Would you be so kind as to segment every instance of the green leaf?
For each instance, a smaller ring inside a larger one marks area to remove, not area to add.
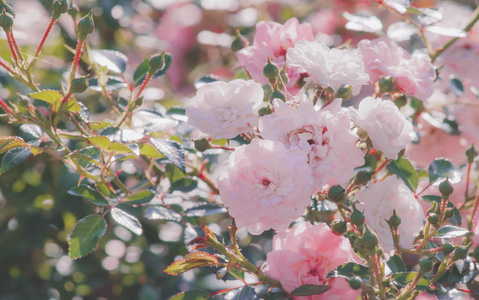
[[[416,272],[400,272],[392,275],[392,278],[396,284],[402,287],[406,286],[406,285],[414,280],[414,278],[419,274]],[[419,290],[428,290],[429,288],[429,282],[426,278],[422,278],[417,282],[416,289]]]
[[[121,209],[117,208],[112,208],[110,212],[111,215],[114,220],[118,223],[131,231],[139,236],[143,233],[143,230],[141,224],[136,217],[133,216]]]
[[[190,208],[184,211],[187,217],[202,217],[207,215],[211,215],[224,213],[228,211],[225,207],[213,204],[208,203],[206,204],[201,204],[191,208]]]
[[[170,182],[175,182],[184,178],[185,178],[185,174],[176,166],[172,164],[167,164],[166,167],[166,174]]]
[[[21,147],[25,147],[26,145],[25,141],[22,139],[18,137],[13,137],[3,138],[3,136],[1,140],[0,138],[0,154],[4,153],[10,150]]]
[[[208,74],[210,75],[205,75],[196,80],[194,84],[195,88],[198,89],[202,86],[208,83],[214,82],[219,80],[218,79],[215,75]]]
[[[147,203],[151,201],[155,196],[155,192],[154,192],[150,190],[144,190],[135,193],[132,195],[128,196],[125,200],[126,203],[131,204],[138,205]]]
[[[111,143],[111,142],[107,137],[101,136],[95,136],[91,137],[88,137],[88,140],[94,145],[106,151],[110,151],[109,147]]]
[[[164,157],[163,156],[156,148],[151,145],[147,144],[139,144],[140,150],[140,154],[144,156],[156,159]]]
[[[106,222],[102,216],[97,214],[92,214],[83,218],[77,222],[72,232],[69,237],[69,255],[71,259],[76,259],[84,256],[90,253],[97,247],[99,239],[105,233],[107,226]]]
[[[386,263],[389,268],[392,272],[392,273],[405,272],[406,270],[406,268],[403,262],[400,257],[401,256],[395,255],[394,255],[390,257],[390,258]]]
[[[170,300],[206,300],[211,298],[210,293],[206,291],[198,290],[191,290],[193,291],[188,291],[179,293],[168,299]]]
[[[85,198],[89,201],[95,205],[100,206],[108,206],[108,202],[100,193],[88,186],[84,185],[74,187],[68,191],[69,194]]]
[[[144,59],[140,64],[135,71],[133,76],[134,84],[135,87],[140,85],[141,84],[142,84],[145,79],[149,69],[149,59]],[[154,74],[153,78],[155,78],[164,75],[169,68],[171,63],[172,58],[171,55],[165,53],[165,64],[164,68],[158,71]]]
[[[399,158],[399,159],[395,161],[391,161],[387,166],[387,168],[391,173],[395,174],[401,178],[412,191],[416,190],[418,186],[418,175],[416,170],[413,166],[408,160],[403,158]]]
[[[42,130],[39,126],[31,124],[23,124],[20,126],[20,130],[21,130],[27,134],[29,134],[32,138],[36,139],[40,139],[42,135],[43,131]]]
[[[450,239],[463,236],[472,235],[473,233],[468,230],[467,229],[451,225],[445,225],[439,229],[437,234],[434,238],[445,239]]]
[[[175,191],[179,191],[185,193],[187,193],[192,191],[197,188],[198,182],[195,180],[193,180],[189,178],[183,178],[185,179],[181,179],[171,184],[170,191],[171,192]]]
[[[128,86],[128,84],[124,82],[125,81],[121,78],[116,76],[108,76],[106,77],[107,81],[105,86],[105,90],[108,92],[114,91]],[[95,91],[100,92],[104,89],[99,85],[98,80],[99,79],[93,78],[89,80],[89,88]]]
[[[297,288],[290,293],[291,295],[296,296],[304,296],[315,295],[323,293],[329,290],[332,287],[325,285],[318,285],[306,284]]]
[[[57,101],[61,101],[63,98],[62,94],[58,91],[54,90],[42,90],[42,91],[29,94],[28,96],[32,98],[46,102],[50,104],[53,104],[57,102]]]
[[[271,292],[263,294],[260,294],[260,299],[269,300],[287,300],[291,298],[288,298],[288,294],[284,292],[280,291],[281,292]]]
[[[104,66],[108,68],[108,70],[114,73],[124,73],[126,70],[128,60],[126,56],[122,53],[117,51],[107,50],[92,50],[90,53],[95,63],[100,66]]]
[[[32,155],[30,148],[23,147],[21,148],[16,148],[8,151],[3,157],[0,169],[0,175],[3,174],[10,169],[18,165],[28,158],[28,157]]]
[[[432,183],[439,180],[444,180],[449,175],[450,180],[454,183],[460,180],[460,174],[457,168],[448,160],[444,158],[440,158],[433,161],[430,165],[428,169],[429,177],[429,182]]]
[[[78,159],[79,164],[84,168],[89,168],[95,165],[100,166],[101,166],[100,161],[99,163],[100,156],[100,152],[97,147],[92,146],[81,149],[77,151],[79,152],[72,153],[70,156],[74,158]]]
[[[144,214],[144,217],[151,220],[168,220],[180,222],[182,218],[179,214],[172,210],[162,206],[153,206],[155,207],[151,207],[147,208]]]
[[[369,277],[369,268],[366,266],[361,265],[356,263],[349,262],[342,265],[330,272],[328,274],[327,278],[336,277],[342,277],[351,278],[355,276],[358,276],[362,278],[366,278]]]
[[[178,275],[198,267],[205,266],[216,266],[218,263],[218,259],[214,256],[205,252],[197,251],[186,254],[184,260],[178,260],[169,265],[164,271],[166,273],[170,275]]]
[[[172,141],[163,139],[155,138],[151,138],[150,141],[152,142],[153,146],[157,148],[160,152],[164,154],[168,160],[176,166],[184,173],[186,173],[186,167],[185,156],[184,152],[179,143]]]
[[[228,271],[230,275],[231,274],[234,277],[240,280],[244,281],[245,272],[241,270],[236,269],[232,269]]]
[[[136,153],[129,148],[129,147],[118,142],[113,142],[109,147],[110,151],[121,154],[131,154],[136,155]]]
[[[454,216],[448,219],[451,224],[456,226],[460,226],[462,223],[462,218],[459,211],[458,210],[451,201],[448,201],[446,207],[449,208],[453,208],[454,210]],[[425,195],[421,197],[424,200],[432,203],[433,202],[440,203],[442,198],[440,196],[434,195]]]
[[[452,90],[456,95],[457,97],[461,97],[465,91],[463,83],[458,79],[456,78],[452,78],[450,81],[450,86]]]

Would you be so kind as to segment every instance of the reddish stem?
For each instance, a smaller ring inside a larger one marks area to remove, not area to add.
[[[0,61],[0,66],[1,66],[7,70],[8,72],[13,73],[15,72],[5,63],[1,60]]]
[[[10,36],[12,40],[14,47],[22,61],[24,61],[24,58],[20,48],[19,47],[13,34],[13,30],[10,31]]]
[[[83,46],[84,45],[84,41],[80,39],[79,38],[78,43],[76,49],[76,51],[73,63],[73,68],[72,73],[74,78],[76,71],[78,67],[81,55]]]
[[[72,95],[72,93],[68,92],[62,100],[62,105],[63,105],[69,100]]]
[[[149,74],[148,74],[145,79],[141,86],[140,87],[134,99],[135,102],[139,97],[148,84],[152,78],[153,76]]]
[[[38,57],[40,54],[47,37],[50,33],[53,26],[56,22],[56,19],[51,18],[48,26],[37,48],[35,53],[34,58]]]
[[[391,163],[391,159],[388,159],[384,161],[380,166],[375,169],[374,173],[376,174],[386,167],[389,163],[390,161]]]
[[[17,54],[14,48],[13,42],[10,34],[11,30],[10,32],[5,32],[6,34],[7,39],[10,50],[13,56],[15,62],[19,61],[18,60]]]
[[[6,112],[12,114],[10,113],[14,113],[13,112],[3,100],[4,99],[0,98],[0,107],[2,107]]]
[[[465,198],[464,203],[466,203],[468,201],[469,197],[469,192],[470,176],[472,165],[472,163],[468,163],[467,170],[466,181]]]

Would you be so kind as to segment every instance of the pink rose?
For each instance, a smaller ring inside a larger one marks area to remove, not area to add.
[[[216,139],[225,138],[233,138],[239,134],[251,131],[251,127],[256,125],[258,121],[258,110],[262,106],[264,93],[261,85],[251,80],[247,81],[241,79],[237,79],[227,83],[219,81],[214,82],[203,85],[198,89],[197,94],[186,103],[186,115],[189,117],[188,122],[193,126]]]
[[[360,102],[358,110],[355,110],[356,114],[353,114],[353,119],[356,124],[367,132],[373,144],[374,148],[381,151],[388,159],[397,159],[397,154],[411,141],[412,125],[404,116],[393,102],[379,98],[367,97]]]
[[[405,50],[397,45],[388,38],[380,38],[372,40],[363,40],[358,44],[358,48],[363,57],[367,72],[370,76],[370,81],[373,83],[385,76],[392,76],[396,83],[398,89],[406,94],[416,97],[422,100],[426,100],[432,95],[433,91],[432,85],[435,79],[435,73],[434,68],[428,55],[417,51],[411,55]]]
[[[300,41],[292,48],[288,49],[287,56],[287,64],[293,66],[301,68],[304,72],[308,73],[310,80],[319,84],[324,88],[330,87],[336,91],[343,85],[347,84],[352,86],[352,90],[354,95],[358,94],[362,86],[368,83],[369,77],[365,70],[363,59],[357,50],[328,48],[324,43],[320,42]]]
[[[337,99],[320,112],[315,110],[311,100],[300,100],[297,108],[278,100],[274,100],[274,113],[260,118],[258,127],[263,138],[281,142],[286,148],[299,149],[307,155],[309,164],[312,168],[315,181],[315,188],[320,188],[327,184],[333,185],[338,184],[345,185],[354,175],[354,168],[364,164],[364,154],[356,145],[358,138],[350,129],[349,111],[341,108],[341,100]]]
[[[351,262],[360,263],[360,259],[353,251],[347,239],[341,236],[335,235],[325,223],[321,223],[317,225],[312,225],[308,223],[300,223],[295,225],[292,229],[276,234],[273,238],[273,251],[267,254],[267,266],[266,273],[280,282],[285,290],[289,293],[295,289],[305,284],[322,285],[329,285],[331,289],[322,294],[305,297],[295,297],[295,299],[309,299],[313,300],[332,299],[356,299],[360,294],[360,290],[352,290],[344,278],[327,278],[328,273],[344,263]]]
[[[385,179],[376,183],[370,181],[364,191],[357,192],[356,196],[361,203],[358,205],[358,209],[363,210],[366,222],[370,229],[378,235],[379,243],[385,251],[390,251],[395,249],[390,228],[386,221],[393,215],[393,210],[395,210],[397,215],[401,218],[402,221],[398,228],[400,239],[400,246],[404,248],[411,247],[415,238],[423,227],[423,223],[426,219],[422,208],[412,191],[400,180],[394,176],[390,176]]]
[[[257,235],[271,228],[278,230],[286,229],[290,224],[304,213],[305,209],[310,203],[310,197],[314,189],[311,169],[307,162],[307,158],[302,151],[298,149],[288,150],[279,142],[257,139],[253,139],[251,144],[239,147],[230,155],[229,160],[223,164],[218,180],[218,184],[221,199],[229,210],[230,215],[235,218],[239,228],[246,226],[249,232]]]
[[[267,62],[268,57],[281,69],[285,63],[287,49],[294,46],[298,41],[305,40],[312,41],[314,38],[310,23],[299,24],[299,21],[295,18],[290,18],[284,25],[274,22],[258,22],[256,25],[256,31],[252,45],[242,49],[236,53],[238,59],[241,66],[243,66],[252,78],[263,85],[268,84],[268,80],[263,74],[263,69]],[[286,71],[288,75],[289,79],[287,86],[291,93],[301,74],[297,68],[287,66]]]

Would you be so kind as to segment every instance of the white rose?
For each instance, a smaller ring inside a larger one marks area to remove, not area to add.
[[[251,127],[257,125],[258,119],[258,110],[262,106],[264,93],[261,85],[251,80],[246,81],[241,79],[237,79],[227,83],[219,81],[206,84],[199,88],[196,95],[186,104],[186,115],[189,117],[188,122],[192,125],[215,139],[226,138],[234,138],[239,134],[251,131]]]
[[[398,232],[400,237],[400,246],[404,248],[411,247],[415,238],[423,227],[425,216],[422,207],[416,199],[414,195],[403,182],[394,176],[390,176],[385,179],[374,184],[371,180],[365,190],[357,192],[356,196],[361,203],[357,206],[359,210],[364,210],[364,214],[368,227],[377,234],[379,239],[379,243],[385,251],[389,251],[394,250],[394,244],[391,231],[387,222],[393,214],[393,209],[402,221],[398,228]]]
[[[293,48],[289,48],[287,52],[287,65],[300,67],[307,72],[312,80],[320,84],[323,88],[330,87],[334,90],[337,91],[341,85],[347,84],[352,86],[353,95],[357,95],[363,85],[368,84],[369,76],[366,72],[362,56],[357,50],[328,48],[324,43],[320,42],[299,41]]]
[[[399,153],[411,140],[411,133],[413,129],[413,125],[408,121],[393,102],[379,98],[367,97],[360,102],[359,107],[353,114],[353,120],[356,124],[367,132],[375,148],[380,151],[389,159],[397,159]]]

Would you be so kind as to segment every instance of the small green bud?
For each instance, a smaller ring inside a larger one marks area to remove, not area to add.
[[[93,20],[92,11],[91,11],[81,19],[80,20],[78,24],[78,35],[79,39],[83,41],[86,40],[87,36],[93,32],[95,28],[94,22]]]
[[[400,224],[401,224],[401,220],[399,216],[396,213],[395,208],[393,211],[393,215],[391,217],[388,222],[391,227],[395,229],[397,229]]]
[[[406,105],[408,100],[407,97],[408,96],[403,95],[402,96],[395,98],[394,101],[395,105],[399,108],[400,108]]]
[[[440,251],[444,253],[446,255],[447,255],[454,251],[455,248],[456,247],[449,243],[445,243],[440,247]]]
[[[158,72],[156,71],[158,71],[164,68],[165,64],[165,61],[164,52],[160,53],[162,54],[157,54],[152,56],[149,60],[149,67],[148,74],[152,76]]]
[[[450,193],[451,195],[454,189],[448,178],[445,179],[445,180],[441,182],[439,186],[439,190],[444,200],[448,200]]]
[[[67,12],[69,8],[68,4],[66,0],[54,0],[53,4],[52,17],[53,19],[57,19],[63,14]]]
[[[286,84],[289,82],[289,78],[287,73],[286,70],[286,66],[285,64],[281,70],[280,75],[280,76],[283,83]]]
[[[360,229],[362,228],[365,221],[365,219],[363,213],[358,210],[357,210],[355,206],[353,206],[353,211],[350,218],[351,222]]]
[[[5,10],[7,14],[10,14],[14,19],[16,16],[16,14],[13,8],[9,5],[3,0],[0,0],[0,12],[4,10]]]
[[[453,217],[455,212],[455,208],[447,208],[445,212],[445,218],[448,219]]]
[[[240,29],[237,29],[235,35],[235,37],[232,42],[231,46],[231,50],[234,52],[236,52],[246,47],[250,44],[248,40],[243,36],[241,34],[239,30]]]
[[[375,252],[378,244],[378,239],[376,235],[372,231],[371,232],[367,226],[366,229],[363,235],[362,240],[362,246],[371,252]]]
[[[420,267],[419,272],[420,274],[424,274],[431,271],[433,268],[434,264],[434,260],[435,256],[433,255],[432,255],[420,261],[419,265]]]
[[[286,102],[286,98],[282,92],[276,87],[274,91],[271,94],[269,100],[271,102],[275,99],[279,99],[284,102]]]
[[[274,63],[273,64],[268,56],[267,60],[267,64],[264,66],[263,71],[264,76],[269,79],[276,79],[278,76],[280,71],[279,70],[278,66]]]
[[[334,220],[331,224],[331,229],[334,234],[339,235],[344,235],[347,231],[347,222],[345,221]]]
[[[259,116],[263,116],[271,114],[273,112],[270,106],[263,106],[265,107],[261,107],[258,112]]]
[[[435,213],[430,213],[427,218],[428,222],[433,225],[436,225],[438,223],[439,219],[438,215]]]
[[[343,201],[346,198],[345,189],[339,185],[333,185],[335,186],[331,186],[328,192],[328,197],[334,202],[339,203]]]
[[[71,4],[70,5],[68,9],[68,14],[75,20],[77,17],[79,12],[79,8],[74,3],[73,5],[73,1],[69,3]]]
[[[361,278],[359,276],[355,276],[351,278],[349,278],[347,279],[350,286],[353,290],[357,290],[361,288],[363,282]]]
[[[87,76],[83,76],[73,79],[72,81],[70,89],[70,93],[75,94],[81,93],[87,90],[89,84]]]
[[[478,246],[474,248],[473,252],[473,256],[477,263],[478,261],[479,263],[479,246]]]
[[[10,32],[13,25],[14,20],[11,14],[7,13],[5,7],[0,15],[0,27],[2,27],[3,28],[5,32],[9,33]]]
[[[466,154],[468,163],[471,164],[477,156],[479,153],[475,151],[474,144],[472,144],[470,148],[466,150]]]
[[[211,146],[209,142],[206,138],[202,138],[204,139],[196,140],[194,141],[194,145],[196,150],[200,152],[202,152],[206,151],[206,150],[211,148]]]
[[[470,246],[462,246],[457,248],[456,248],[453,255],[452,259],[455,260],[462,260],[466,258],[469,250]]]
[[[364,170],[362,171],[357,172],[354,182],[355,185],[364,185],[368,183],[374,173],[375,172],[365,171]]]
[[[391,76],[388,76],[381,78],[378,83],[379,88],[382,93],[388,93],[396,90],[397,89],[392,77]]]
[[[345,101],[349,100],[352,96],[352,86],[350,85],[344,85],[340,86],[336,94],[336,98],[341,98]]]

